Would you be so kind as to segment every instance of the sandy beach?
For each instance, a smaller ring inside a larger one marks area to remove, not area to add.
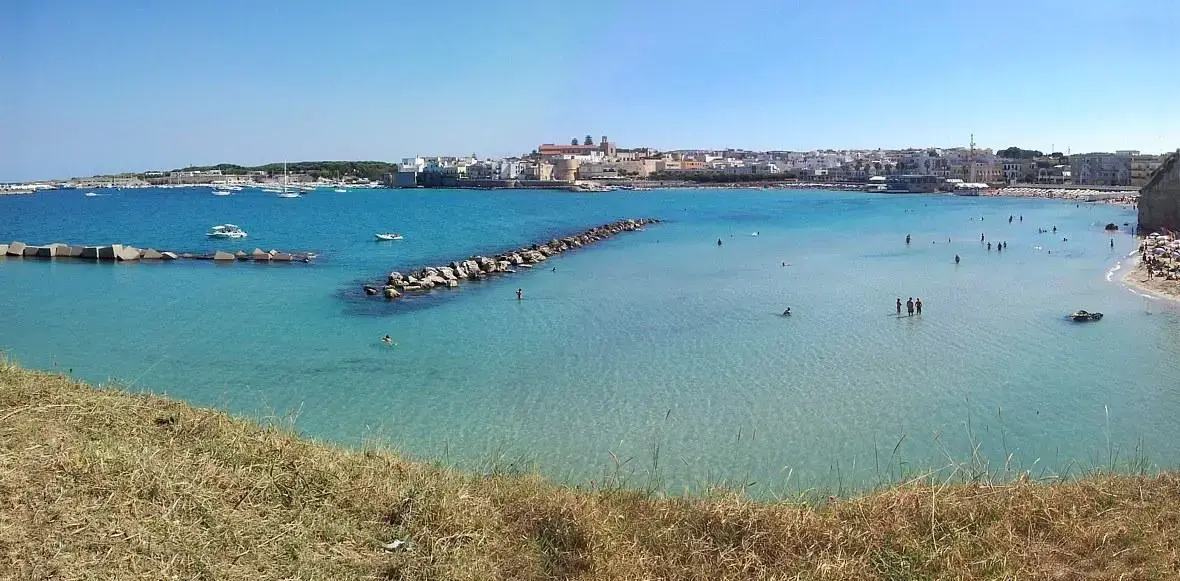
[[[1124,284],[1173,300],[1180,301],[1180,242],[1168,235],[1153,234],[1144,239],[1139,256],[1135,258],[1134,263],[1123,278]],[[1154,276],[1149,276],[1147,262],[1153,263]]]

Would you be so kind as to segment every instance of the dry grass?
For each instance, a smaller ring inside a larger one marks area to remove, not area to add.
[[[632,491],[578,491],[529,476],[477,476],[408,461],[383,451],[350,451],[302,440],[285,432],[159,397],[96,389],[63,377],[32,372],[0,363],[0,579],[645,579],[1174,579],[1180,576],[1180,476],[1094,477],[1049,485],[1020,482],[1008,485],[906,483],[860,498],[833,501],[820,507],[750,501],[733,496],[663,499]]]

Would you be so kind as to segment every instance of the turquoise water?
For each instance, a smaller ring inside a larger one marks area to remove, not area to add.
[[[878,195],[814,191],[698,190],[577,194],[563,192],[438,190],[322,192],[291,201],[252,191],[221,199],[203,190],[129,190],[91,199],[70,191],[0,198],[0,241],[123,243],[181,250],[274,248],[322,253],[314,265],[113,264],[0,259],[0,347],[26,366],[65,371],[92,381],[115,380],[243,414],[290,416],[303,433],[352,445],[375,439],[419,456],[479,469],[491,458],[529,458],[546,475],[574,483],[600,478],[619,460],[638,482],[657,474],[673,490],[722,480],[759,483],[753,488],[863,485],[907,468],[938,467],[969,458],[973,440],[984,458],[1052,474],[1106,462],[1113,449],[1125,461],[1138,451],[1158,466],[1175,467],[1180,436],[1180,313],[1174,304],[1135,295],[1106,274],[1135,248],[1131,236],[1103,232],[1106,222],[1134,222],[1133,210],[1044,200]],[[538,241],[622,217],[659,217],[668,222],[553,259],[542,269],[391,304],[359,295],[359,285],[385,273]],[[212,243],[202,235],[211,225],[237,223],[251,233],[247,241]],[[915,318],[894,317],[894,298],[922,297],[925,313]],[[1103,311],[1107,318],[1096,324],[1067,323],[1062,315],[1078,308]],[[978,242],[981,231],[1010,245],[1004,253],[989,252]],[[406,235],[400,243],[374,243],[372,233],[394,230]],[[392,348],[379,343],[387,332],[399,342]],[[1056,225],[1058,235],[1036,233]]]

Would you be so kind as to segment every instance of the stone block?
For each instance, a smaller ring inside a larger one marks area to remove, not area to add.
[[[116,259],[120,261],[134,261],[140,259],[140,250],[134,247],[128,246],[122,246],[116,254]]]
[[[80,246],[69,246],[65,254],[70,257],[77,258],[81,257],[86,247]]]
[[[270,260],[280,262],[291,262],[293,259],[293,255],[286,253],[277,253],[272,256]]]
[[[8,248],[8,244],[0,244],[0,256],[4,256],[7,255]]]
[[[213,260],[220,261],[230,261],[235,260],[235,256],[230,253],[222,251],[216,251],[212,257]]]
[[[36,247],[35,256],[41,258],[52,258],[56,256],[58,252],[59,246],[49,245],[47,246]]]
[[[124,247],[118,243],[110,246],[104,246],[98,247],[98,251],[97,258],[101,260],[115,260]]]
[[[22,256],[27,257],[34,257],[38,256],[38,252],[42,251],[44,247],[32,246],[26,246],[23,250]]]
[[[249,257],[248,256],[244,251],[240,250],[235,253],[234,252],[235,256],[238,260],[245,260]]]
[[[26,244],[18,241],[15,241],[7,245],[7,255],[12,256],[23,256],[23,254]]]
[[[163,254],[153,249],[150,248],[143,251],[141,258],[147,260],[157,260],[163,258]]]
[[[85,246],[80,257],[88,259],[97,259],[99,256],[101,247],[95,246]]]
[[[161,255],[163,259],[168,260],[175,260],[179,258],[177,254],[173,252],[162,252]]]

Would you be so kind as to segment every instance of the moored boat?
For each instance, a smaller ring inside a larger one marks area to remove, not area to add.
[[[385,241],[402,240],[403,236],[397,233],[379,233],[375,234],[376,240],[381,241]]]
[[[206,234],[209,238],[229,239],[238,239],[248,237],[247,233],[239,227],[229,223],[215,226]]]
[[[1097,321],[1103,319],[1103,314],[1099,312],[1090,312],[1083,310],[1079,310],[1069,315],[1069,318],[1077,322],[1082,322]]]

